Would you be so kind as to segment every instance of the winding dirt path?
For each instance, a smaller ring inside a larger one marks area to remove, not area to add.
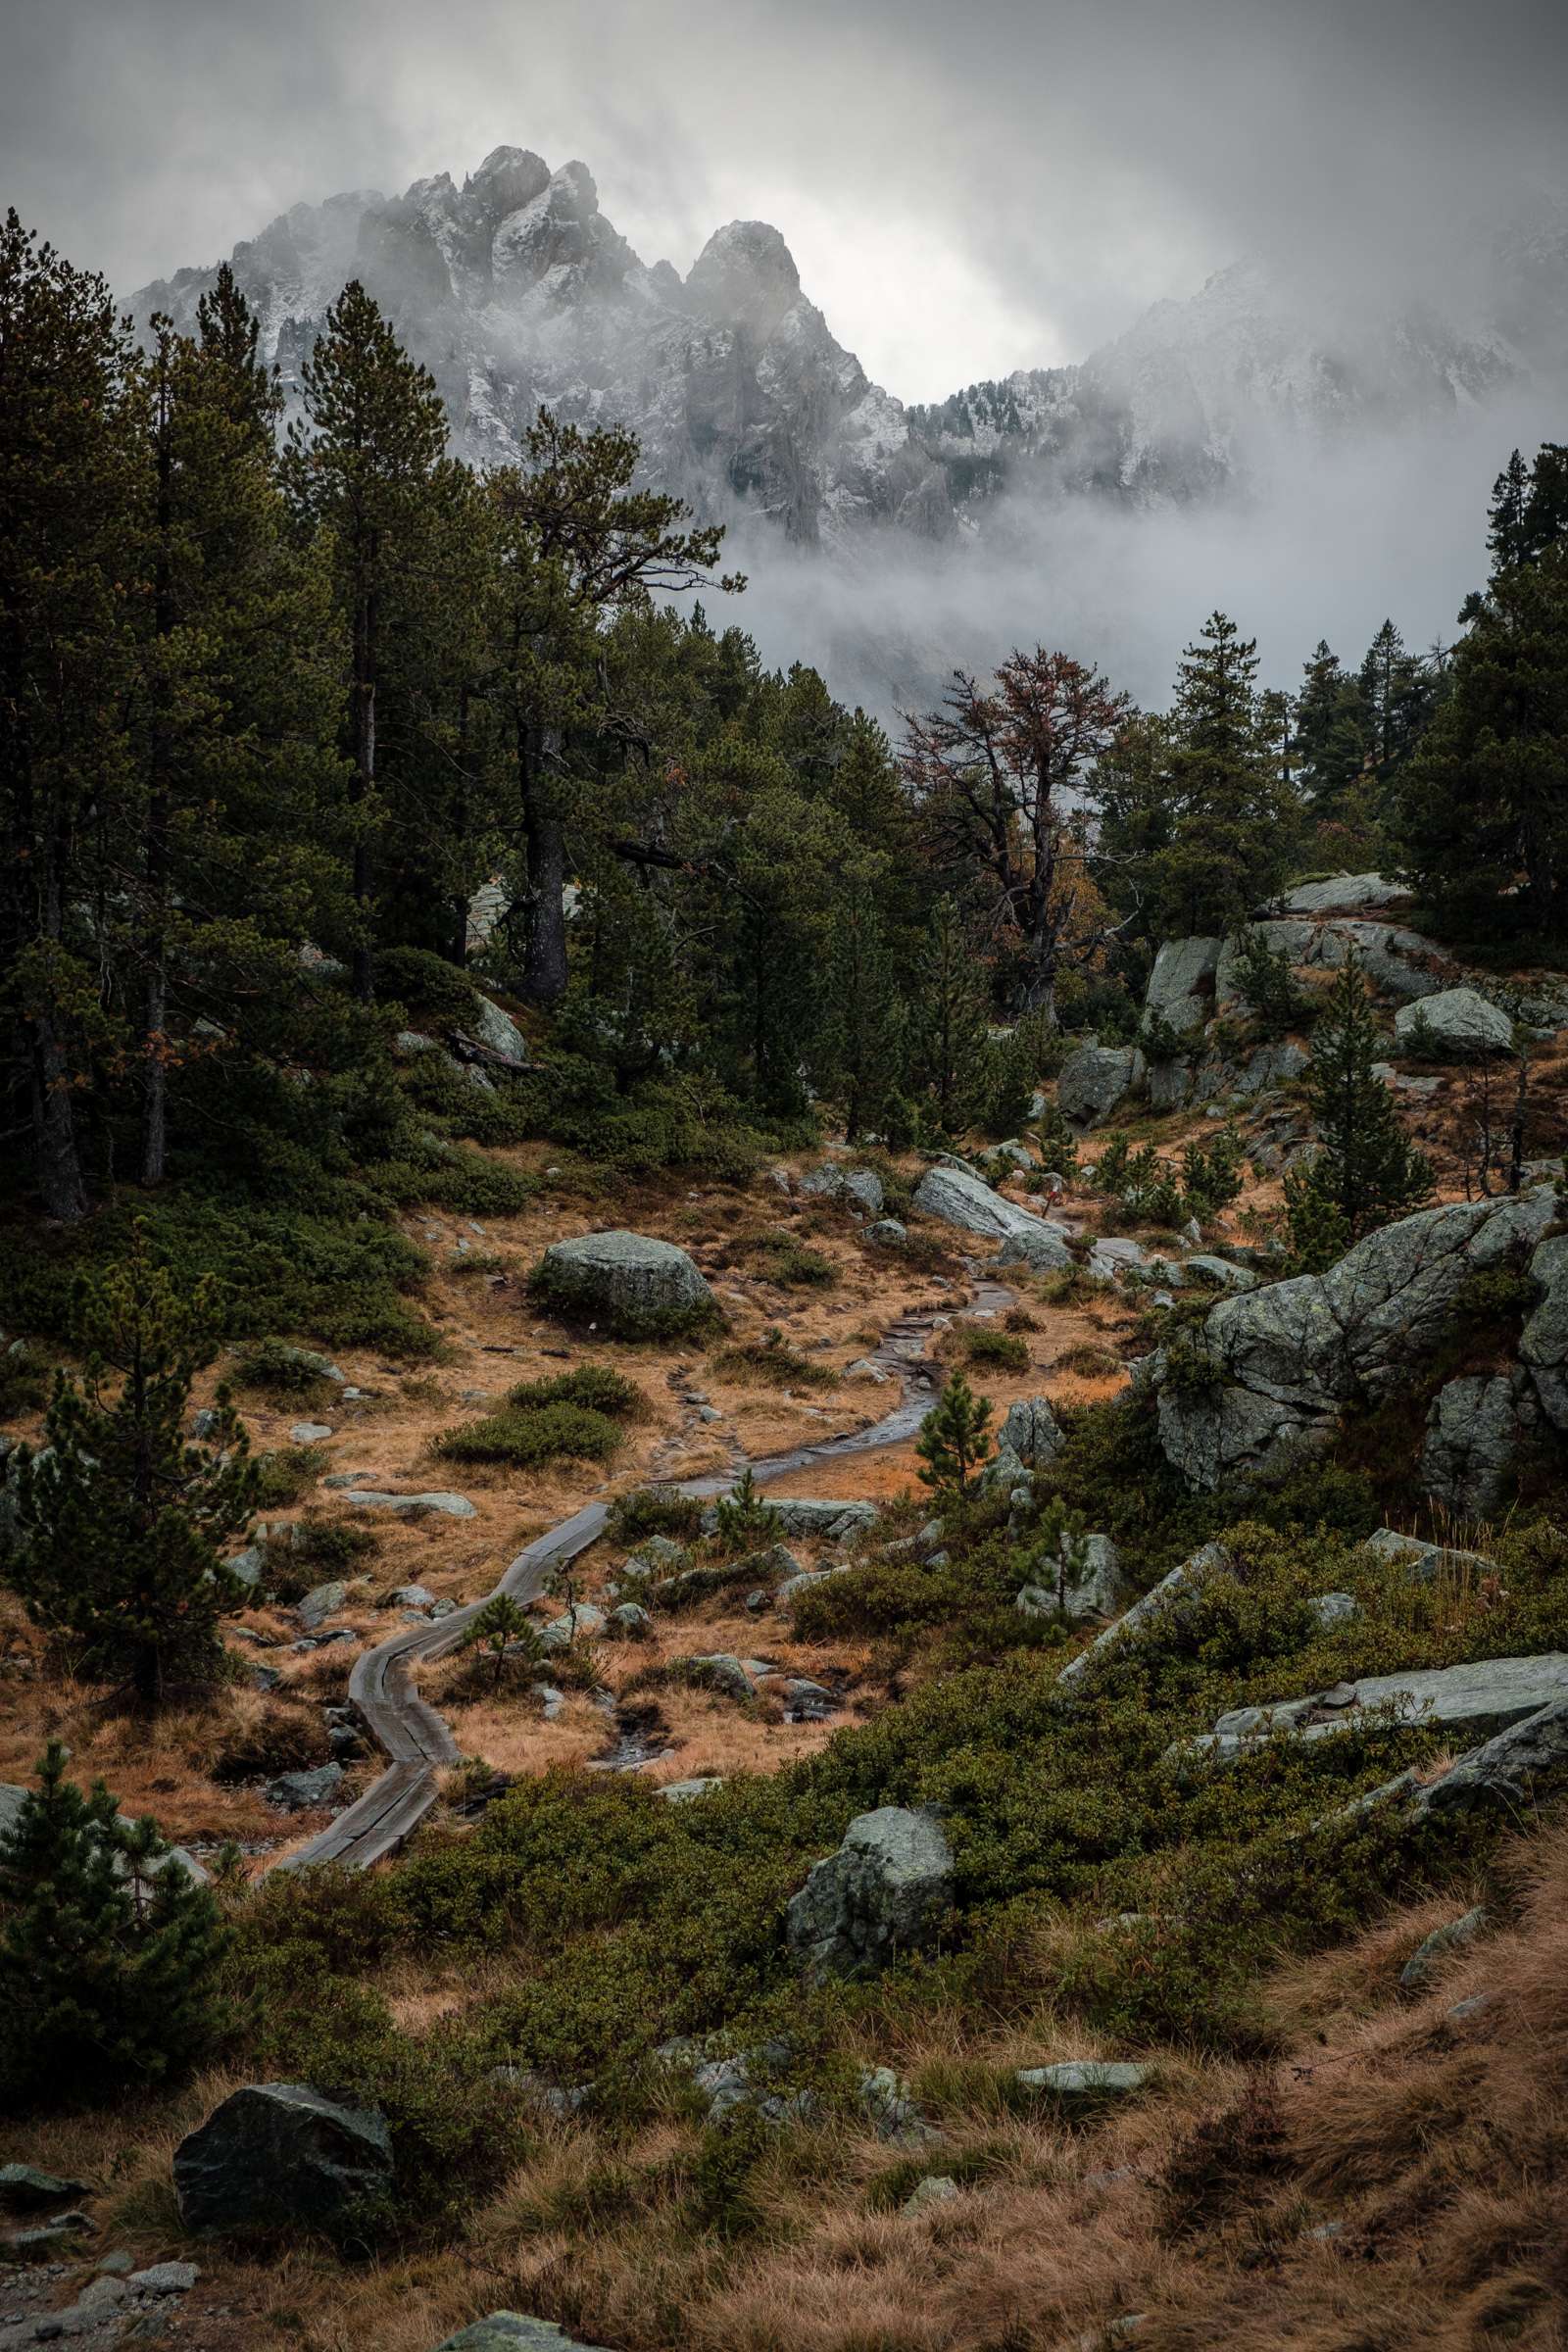
[[[412,1676],[418,1664],[451,1651],[488,1599],[502,1592],[523,1605],[540,1595],[554,1572],[596,1543],[609,1521],[611,1503],[595,1499],[527,1544],[509,1565],[493,1592],[437,1622],[415,1625],[359,1655],[350,1677],[349,1697],[390,1762],[371,1788],[317,1837],[270,1867],[291,1870],[331,1862],[362,1870],[397,1851],[438,1799],[438,1770],[460,1760],[447,1724],[418,1693]],[[750,1464],[759,1486],[817,1464],[897,1446],[912,1437],[930,1404],[933,1376],[918,1369],[927,1336],[941,1308],[904,1316],[886,1334],[870,1358],[900,1382],[900,1401],[886,1417],[862,1431],[805,1446]],[[999,1283],[980,1277],[958,1317],[997,1313],[1015,1302],[1013,1292]],[[674,1493],[705,1499],[729,1492],[741,1467],[670,1484]]]

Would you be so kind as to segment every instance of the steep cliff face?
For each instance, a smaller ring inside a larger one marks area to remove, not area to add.
[[[292,380],[345,279],[361,276],[441,386],[460,451],[482,464],[512,458],[541,403],[575,422],[622,421],[641,436],[645,474],[718,518],[750,510],[803,547],[855,538],[875,523],[932,540],[979,527],[999,495],[1088,499],[1124,508],[1184,506],[1251,485],[1265,473],[1278,444],[1425,420],[1472,408],[1514,384],[1568,375],[1568,220],[1537,220],[1498,246],[1482,300],[1462,326],[1429,309],[1348,311],[1246,262],[1218,274],[1191,302],[1164,302],[1084,363],[972,385],[940,405],[909,409],[870,379],[805,293],[785,239],[766,222],[735,221],[715,232],[684,280],[666,262],[647,267],[600,211],[593,175],[580,161],[554,171],[531,151],[499,148],[460,186],[444,173],[392,198],[365,191],[291,210],[231,257],[238,279],[262,317],[265,348]],[[132,297],[138,317],[161,308],[187,325],[214,272],[188,270]]]
[[[445,173],[389,200],[372,191],[293,210],[232,255],[237,279],[263,318],[264,346],[291,381],[346,277],[360,275],[435,376],[452,416],[456,446],[480,463],[512,458],[541,403],[575,421],[624,421],[641,435],[646,474],[716,513],[738,501],[763,512],[801,545],[874,516],[939,535],[953,524],[943,466],[909,434],[903,405],[872,383],[805,295],[785,239],[765,222],[734,221],[710,238],[685,280],[665,262],[647,268],[600,211],[592,173],[576,161],[553,172],[536,154],[500,148],[460,187]],[[161,309],[187,325],[214,271],[187,270],[132,298],[139,318]]]

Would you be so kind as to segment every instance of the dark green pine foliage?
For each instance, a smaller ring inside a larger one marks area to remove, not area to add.
[[[352,892],[360,922],[353,950],[356,994],[368,1001],[372,992],[373,842],[382,812],[378,701],[388,657],[384,636],[395,602],[416,598],[432,486],[445,450],[448,422],[434,379],[404,351],[375,302],[357,279],[348,284],[326,318],[325,330],[300,373],[305,416],[290,428],[283,475],[302,529],[330,531],[340,602],[349,625],[349,752],[353,764]]]
[[[134,489],[133,354],[104,279],[76,270],[24,228],[13,211],[0,231],[0,811],[5,833],[0,897],[0,1003],[7,1030],[8,1135],[28,1133],[34,1185],[47,1215],[66,1223],[81,1219],[88,1205],[78,1104],[101,1049],[120,1047],[101,984],[104,960],[89,913],[124,870],[103,835],[127,789],[122,720],[132,678],[123,608]]]
[[[1383,806],[1403,764],[1408,760],[1433,715],[1441,674],[1426,661],[1410,654],[1392,618],[1386,618],[1376,633],[1362,664],[1358,682],[1364,716],[1368,757]]]
[[[1313,816],[1320,821],[1338,816],[1361,774],[1366,759],[1366,715],[1360,681],[1347,672],[1327,642],[1321,639],[1304,666],[1302,686],[1297,704],[1297,748],[1300,783]]]
[[[977,1109],[987,1040],[986,994],[956,900],[946,896],[933,906],[919,967],[912,1015],[913,1067],[917,1082],[929,1100],[939,1127],[948,1134],[958,1134],[971,1124]]]
[[[204,1280],[183,1294],[171,1273],[153,1263],[140,1225],[123,1263],[78,1287],[74,1336],[86,1358],[81,1381],[60,1374],[46,1417],[46,1448],[21,1456],[18,1539],[8,1574],[33,1621],[59,1640],[79,1671],[98,1679],[124,1680],[138,1704],[155,1707],[180,1689],[211,1684],[223,1670],[220,1624],[240,1592],[221,1564],[221,1545],[249,1525],[258,1481],[244,1432],[223,1391],[200,1442],[185,1435],[193,1374],[214,1353],[216,1288]]]
[[[962,1501],[974,1492],[980,1472],[992,1448],[989,1431],[993,1408],[990,1399],[976,1396],[961,1369],[951,1376],[936,1406],[922,1420],[914,1448],[920,1459],[918,1478],[945,1500]]]
[[[1255,641],[1243,639],[1234,620],[1215,612],[1184,654],[1178,677],[1170,781],[1178,811],[1170,847],[1158,863],[1157,891],[1164,934],[1224,935],[1282,885],[1300,838],[1299,808],[1264,736],[1255,684],[1257,665]]]
[[[831,955],[825,980],[823,1060],[826,1083],[843,1105],[846,1135],[853,1141],[866,1131],[886,1134],[890,1106],[903,1087],[906,1054],[906,1011],[896,991],[882,921],[868,886],[848,889],[834,918]]]
[[[216,1900],[175,1862],[151,1817],[127,1824],[101,1781],[86,1795],[66,1777],[69,1750],[52,1740],[11,1830],[0,1837],[0,1903],[6,1915],[0,1937],[0,2090],[10,2103],[98,2103],[123,2089],[145,2090],[183,2074],[212,2047],[219,2020],[215,1978],[225,1936]]]
[[[347,916],[341,890],[343,766],[335,748],[342,713],[340,636],[322,549],[291,546],[287,511],[274,479],[271,431],[280,400],[255,357],[256,325],[231,278],[223,275],[200,308],[200,341],[178,336],[160,318],[139,378],[137,666],[126,730],[137,832],[127,846],[126,932],[118,956],[137,1010],[142,1074],[140,1179],[151,1187],[165,1179],[180,1070],[216,1057],[192,1040],[198,1020],[224,1033],[220,1075],[278,1049],[277,1010],[292,996],[298,939],[342,931]],[[202,1068],[203,1129],[231,1125],[231,1103],[215,1121],[211,1071]]]
[[[1314,1028],[1305,1087],[1321,1146],[1314,1159],[1287,1182],[1287,1200],[1297,1255],[1321,1262],[1380,1225],[1413,1210],[1429,1199],[1434,1185],[1430,1164],[1401,1129],[1389,1088],[1372,1070],[1385,1049],[1362,972],[1353,953],[1343,966]]]
[[[1452,658],[1450,694],[1400,783],[1399,819],[1408,865],[1422,893],[1455,929],[1492,932],[1504,919],[1513,928],[1526,921],[1553,938],[1568,934],[1568,541],[1496,577]]]

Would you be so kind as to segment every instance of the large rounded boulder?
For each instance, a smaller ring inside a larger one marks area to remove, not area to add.
[[[596,1233],[550,1245],[530,1280],[530,1292],[539,1304],[575,1322],[597,1325],[623,1336],[659,1335],[691,1329],[718,1317],[717,1303],[707,1282],[686,1252],[668,1242],[622,1230]]]
[[[852,1820],[839,1851],[813,1864],[806,1883],[786,1906],[787,1940],[814,1979],[877,1974],[903,1952],[926,1947],[938,1932],[954,1898],[954,1856],[939,1819],[931,1811],[885,1806]]]
[[[393,2153],[386,2122],[377,2110],[345,2107],[304,2083],[248,2084],[231,2094],[175,2151],[172,2170],[180,2218],[190,2230],[239,2232],[299,2225],[328,2230],[354,2212],[365,2213],[386,2199],[393,2179]]]

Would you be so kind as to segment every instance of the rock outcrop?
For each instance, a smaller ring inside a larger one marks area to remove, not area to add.
[[[327,2229],[356,2208],[367,2208],[386,2199],[393,2180],[393,2154],[386,2123],[378,2111],[345,2106],[301,2083],[249,2084],[234,2092],[174,2150],[173,2180],[181,2221],[192,2230],[238,2231],[274,2229],[287,2225]]]
[[[1212,1011],[1215,975],[1225,943],[1221,938],[1194,937],[1166,941],[1158,950],[1146,993],[1145,1013],[1147,1021],[1161,1019],[1181,1036],[1200,1027]]]
[[[1062,1230],[1017,1205],[965,1168],[944,1163],[927,1168],[913,1196],[913,1207],[922,1213],[1001,1244],[997,1262],[1023,1263],[1038,1271],[1065,1270],[1073,1261]]]
[[[1067,1056],[1057,1076],[1057,1103],[1062,1114],[1076,1126],[1091,1128],[1109,1115],[1144,1084],[1147,1072],[1145,1056],[1138,1048],[1084,1046]]]
[[[1454,1204],[1424,1211],[1371,1235],[1323,1275],[1299,1276],[1220,1301],[1190,1341],[1156,1351],[1146,1379],[1157,1398],[1159,1439],[1167,1458],[1193,1488],[1210,1490],[1232,1481],[1277,1479],[1330,1442],[1345,1408],[1383,1399],[1415,1383],[1446,1335],[1455,1306],[1473,1276],[1494,1269],[1525,1266],[1556,1213],[1554,1194],[1544,1186],[1516,1197]]]
[[[1445,1056],[1456,1059],[1481,1058],[1508,1053],[1512,1040],[1512,1024],[1506,1012],[1469,986],[1446,989],[1400,1006],[1394,1019],[1397,1046],[1408,1051],[1419,1042],[1428,1042]]]
[[[886,1805],[852,1821],[838,1852],[813,1864],[806,1883],[788,1904],[786,1922],[788,1942],[813,1977],[854,1977],[877,1973],[901,1953],[929,1945],[954,1898],[954,1857],[941,1822],[930,1812]]]

